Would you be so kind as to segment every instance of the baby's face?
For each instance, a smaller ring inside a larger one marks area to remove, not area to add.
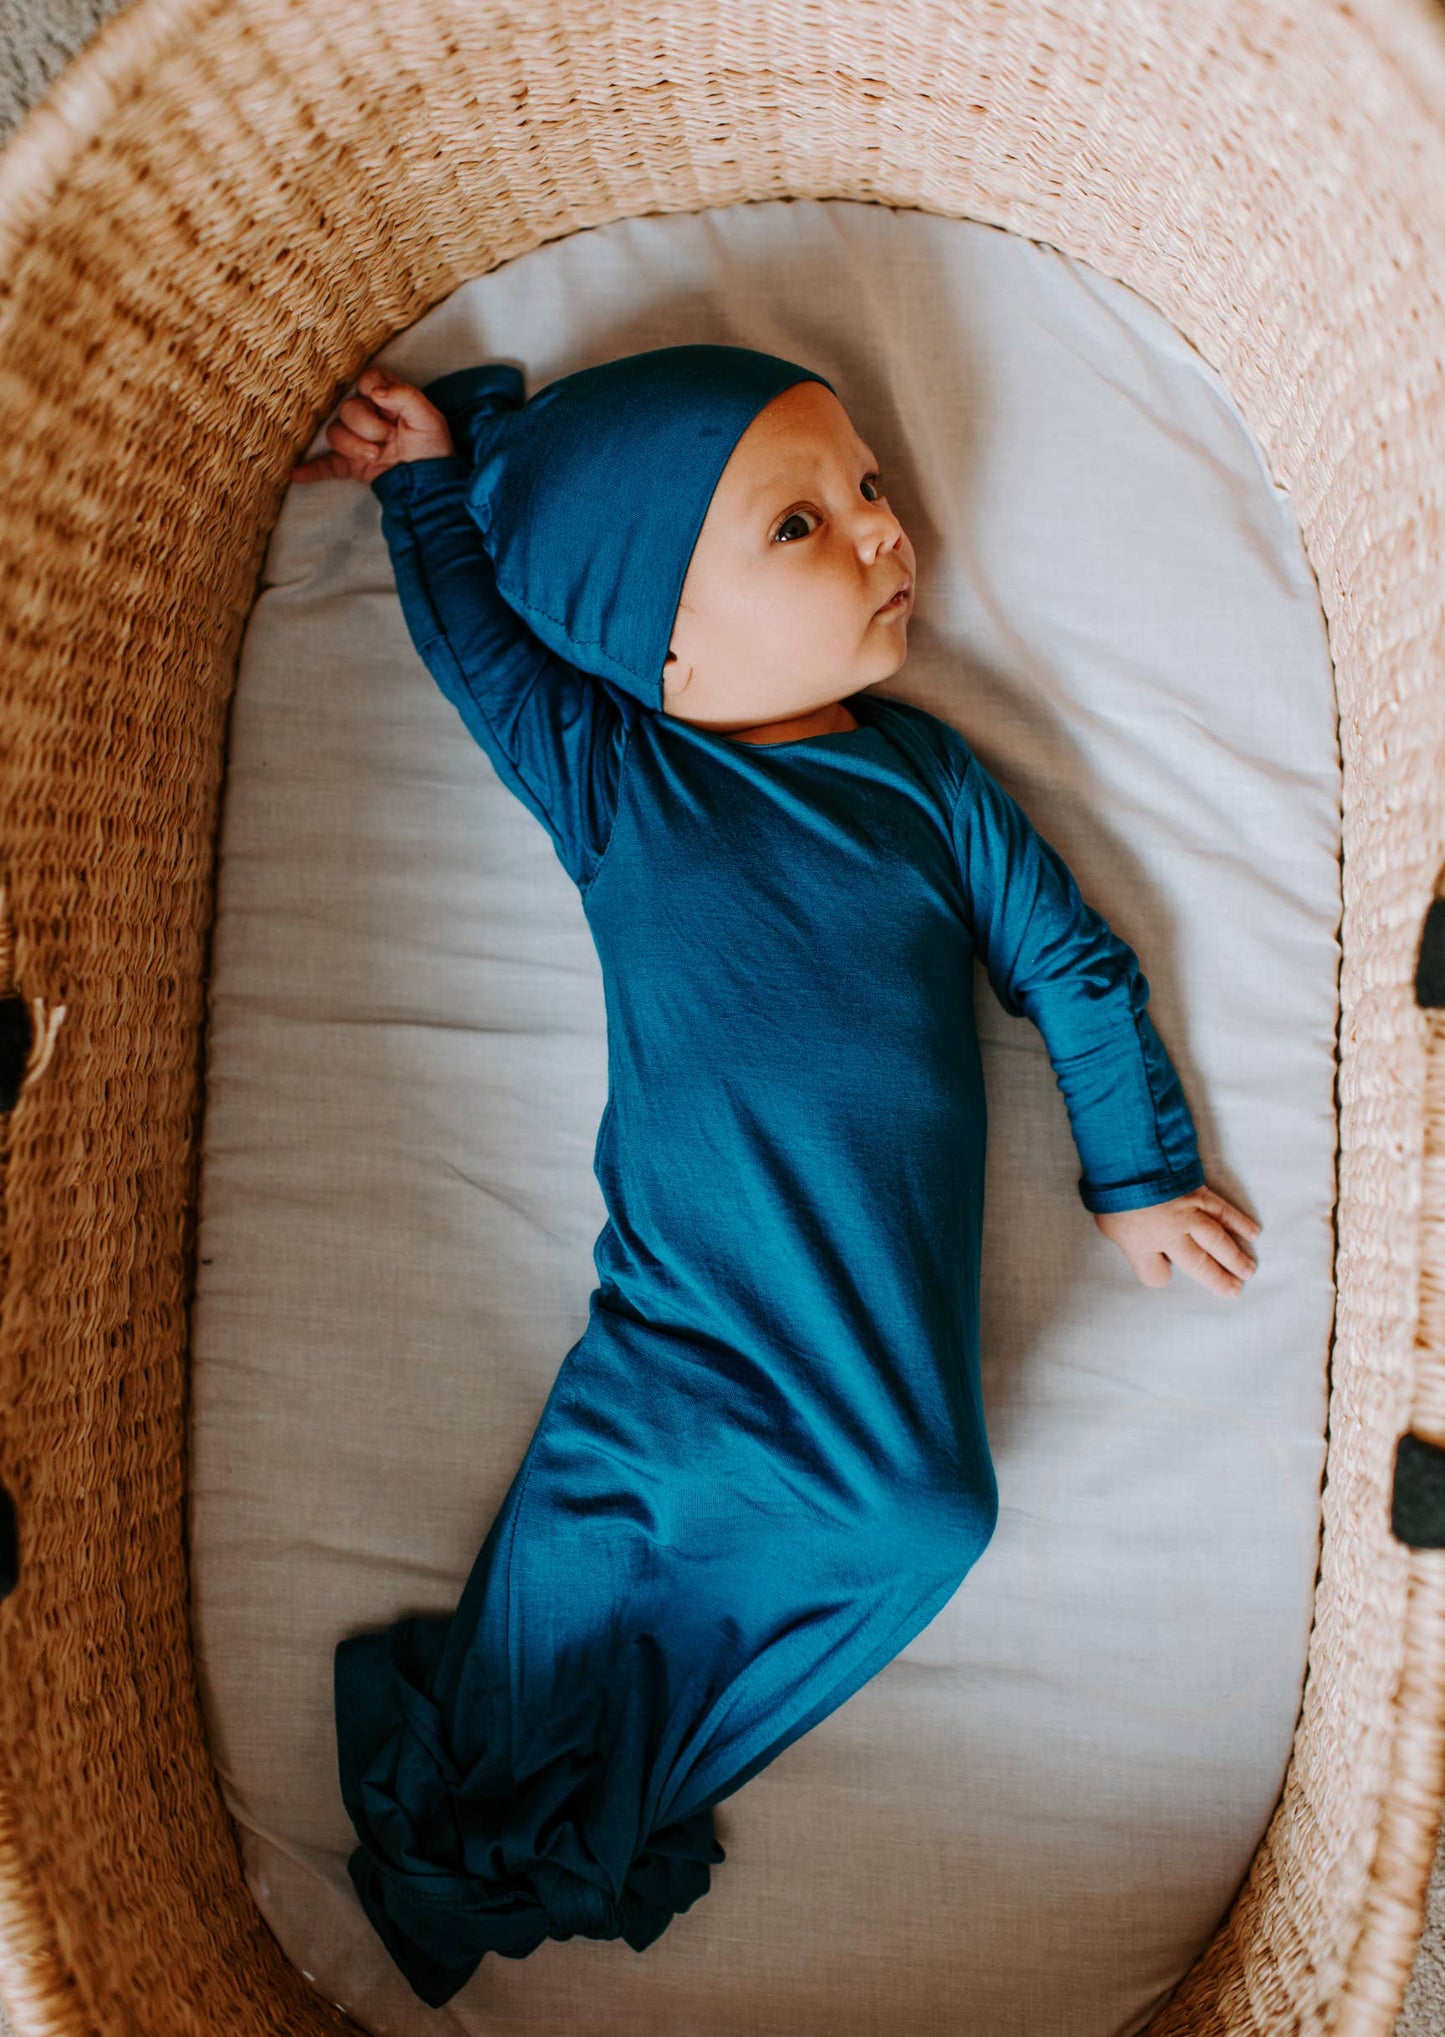
[[[663,711],[679,719],[725,732],[805,715],[893,675],[904,661],[912,590],[896,608],[879,615],[879,608],[916,569],[912,545],[888,504],[875,459],[835,395],[815,381],[792,384],[759,412],[735,446],[713,495],[687,571],[663,675]]]

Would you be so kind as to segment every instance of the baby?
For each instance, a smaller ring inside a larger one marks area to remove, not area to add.
[[[441,2007],[491,1950],[522,1958],[547,1937],[618,1937],[640,1952],[709,1887],[714,1807],[859,1689],[935,1617],[987,1545],[998,1513],[979,1382],[978,1327],[986,1110],[971,994],[975,956],[1007,1011],[1041,1028],[1082,1162],[1080,1199],[1146,1287],[1182,1272],[1223,1297],[1241,1293],[1260,1225],[1205,1183],[1187,1102],[1152,1023],[1136,955],[1083,900],[1066,866],[950,723],[869,690],[904,664],[916,561],[871,453],[830,385],[809,370],[740,348],[660,349],[557,381],[523,405],[518,371],[491,363],[418,388],[370,366],[295,479],[350,478],[373,486],[413,643],[504,781],[546,828],[580,895],[603,969],[610,1084],[593,1160],[607,1209],[587,1327],[567,1357],[452,1618],[416,1617],[339,1643],[334,1670],[342,1794],[360,1840],[349,1871],[366,1913],[417,1995]]]

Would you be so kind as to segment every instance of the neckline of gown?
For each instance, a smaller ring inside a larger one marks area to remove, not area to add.
[[[752,743],[718,732],[721,738],[735,748],[763,752],[792,749],[808,744],[850,740],[865,733],[872,725],[867,708],[860,712],[860,704],[865,696],[860,693],[843,697],[842,702],[854,716],[857,726],[849,729],[826,731],[771,743]]]

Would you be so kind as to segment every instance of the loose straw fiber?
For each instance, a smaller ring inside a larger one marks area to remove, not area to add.
[[[17,129],[0,167],[0,840],[6,981],[47,1032],[0,1138],[0,1476],[19,1512],[20,1579],[0,1608],[0,1986],[21,2037],[309,2034],[352,2026],[291,1968],[251,1900],[204,1736],[186,1616],[187,1387],[208,950],[226,721],[241,635],[291,466],[364,361],[460,283],[543,242],[618,218],[789,197],[859,199],[983,221],[1056,246],[1151,299],[1224,378],[1293,504],[1319,585],[1338,682],[1344,793],[1337,1282],[1323,1551],[1303,1708],[1282,1799],[1235,1905],[1150,2032],[1387,2037],[1414,1952],[1445,1774],[1445,1551],[1408,1551],[1389,1529],[1394,1446],[1405,1429],[1445,1442],[1445,1048],[1440,1017],[1413,1002],[1419,932],[1445,856],[1445,31],[1434,0],[814,0],[810,0],[132,0]],[[967,2037],[966,2002],[939,2009]]]

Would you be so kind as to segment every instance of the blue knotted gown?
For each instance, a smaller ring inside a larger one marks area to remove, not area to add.
[[[1090,1212],[1156,1204],[1204,1184],[1188,1103],[1145,1008],[1150,991],[1133,952],[1083,900],[1066,866],[952,727],[922,709],[862,691],[847,698],[859,728],[760,746],[696,728],[561,660],[498,596],[487,552],[462,500],[468,465],[456,454],[397,466],[372,482],[415,647],[506,784],[547,829],[580,894],[602,966],[610,1078],[593,1161],[606,1206],[586,1330],[566,1354],[533,1438],[451,1617],[414,1617],[342,1640],[334,1655],[340,1786],[360,1843],[348,1867],[366,1914],[419,1998],[442,2006],[490,1951],[521,1958],[549,1936],[621,1937],[640,1952],[707,1889],[719,1848],[710,1810],[857,1691],[937,1615],[987,1545],[998,1509],[980,1390],[978,1331],[986,1114],[971,996],[976,955],[1006,1010],[1039,1026],[1069,1114]]]

